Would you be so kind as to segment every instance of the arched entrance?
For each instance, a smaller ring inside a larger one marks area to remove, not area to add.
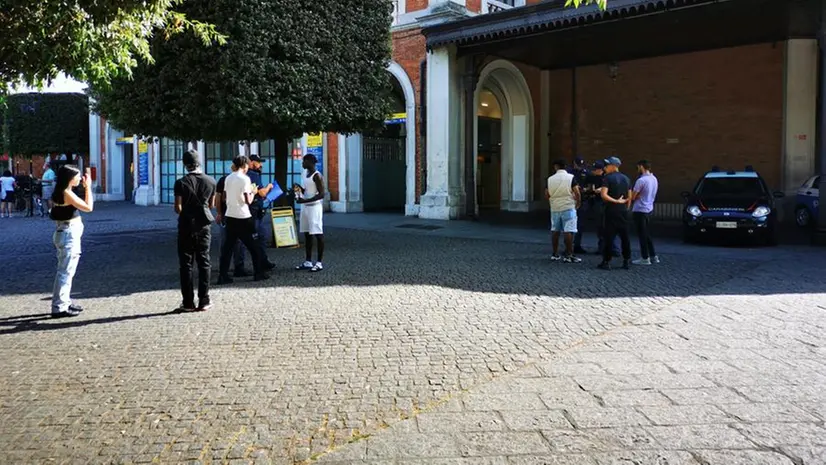
[[[363,192],[363,209],[367,212],[404,212],[406,197],[406,155],[405,150],[407,133],[406,129],[407,121],[404,93],[398,81],[393,78],[392,106],[390,115],[381,130],[363,134],[362,160]]]
[[[529,211],[532,199],[533,185],[532,177],[533,165],[533,134],[534,116],[530,90],[520,70],[507,60],[495,60],[487,65],[481,72],[475,96],[475,106],[477,110],[475,125],[477,156],[475,160],[477,195],[477,204],[480,210],[497,209],[512,211]],[[498,191],[494,188],[498,184]]]

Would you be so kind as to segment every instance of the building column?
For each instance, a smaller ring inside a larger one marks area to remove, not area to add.
[[[540,173],[535,178],[539,186],[543,186],[539,191],[544,191],[547,178],[551,175],[550,170],[550,144],[551,122],[551,106],[550,97],[551,93],[550,76],[550,71],[541,71],[540,110],[540,144],[538,156],[540,157]],[[543,200],[532,201],[532,209],[542,209],[547,208],[547,202]],[[541,195],[537,198],[543,198]]]
[[[820,17],[820,29],[818,35],[820,70],[820,87],[819,91],[820,119],[817,129],[820,140],[818,158],[816,165],[821,179],[819,193],[819,215],[817,223],[818,225],[814,237],[814,243],[821,245],[826,245],[826,188],[826,144],[826,0],[821,0]]]
[[[135,196],[135,204],[144,206],[157,205],[154,179],[159,179],[159,175],[155,175],[152,161],[153,153],[152,147],[154,144],[149,140],[143,141],[136,136],[133,145],[133,157],[135,164],[135,177],[134,181],[137,188]],[[157,196],[159,198],[159,190]]]
[[[441,219],[457,219],[460,213],[464,198],[461,182],[461,117],[460,75],[457,71],[457,61],[453,47],[442,47],[429,52],[427,56],[427,106],[428,110],[426,150],[427,164],[427,182],[425,194],[420,198],[420,218]]]
[[[338,173],[339,195],[339,201],[330,203],[331,211],[344,213],[355,212],[363,212],[363,206],[362,189],[363,137],[360,133],[349,136],[339,136],[339,169]]]
[[[793,195],[801,184],[810,177],[815,168],[815,148],[817,84],[818,46],[816,39],[791,39],[786,42],[784,100],[784,141],[782,175],[782,190],[789,195]]]

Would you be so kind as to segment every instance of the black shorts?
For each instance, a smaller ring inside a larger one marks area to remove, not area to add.
[[[13,191],[6,191],[5,194],[5,198],[1,201],[3,202],[15,203],[15,192]]]

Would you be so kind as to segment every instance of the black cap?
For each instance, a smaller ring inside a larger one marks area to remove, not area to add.
[[[267,160],[262,159],[258,154],[253,154],[249,156],[249,160],[251,161],[263,163]]]
[[[593,169],[604,169],[605,165],[604,161],[600,160],[597,161],[593,163]]]
[[[195,150],[187,150],[183,155],[182,161],[184,166],[190,168],[195,168],[200,165],[198,152]]]

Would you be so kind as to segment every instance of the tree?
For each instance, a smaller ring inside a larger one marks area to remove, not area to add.
[[[5,99],[7,106],[2,119],[6,124],[7,148],[11,154],[28,156],[53,152],[80,153],[89,153],[89,112],[88,97],[82,94],[37,93],[13,94]]]
[[[358,132],[381,125],[389,110],[390,78],[386,70],[391,50],[389,30],[391,21],[391,2],[387,0],[214,0],[184,3],[180,10],[190,18],[212,24],[230,38],[224,46],[204,48],[193,36],[179,35],[167,40],[154,39],[150,45],[155,64],[138,64],[132,80],[117,77],[109,88],[93,87],[95,110],[109,119],[116,127],[130,133],[165,136],[181,140],[206,140],[210,141],[283,138],[306,132],[327,131],[345,133]]]
[[[0,0],[0,94],[8,92],[9,88],[24,83],[39,85],[56,77],[60,71],[80,81],[104,85],[117,76],[128,76],[138,61],[152,62],[149,43],[154,34],[164,39],[188,29],[202,44],[223,43],[225,38],[216,32],[213,25],[191,20],[173,8],[184,0],[72,0],[56,1],[34,0]]]

